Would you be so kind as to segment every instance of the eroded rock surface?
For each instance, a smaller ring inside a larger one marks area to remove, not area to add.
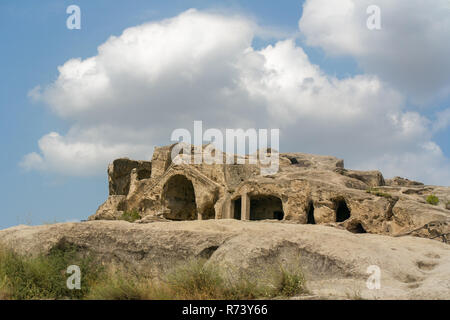
[[[248,163],[249,157],[233,157],[247,160],[246,164],[191,164],[173,161],[171,155],[174,145],[155,149],[152,161],[137,161],[119,158],[108,167],[110,197],[89,220],[117,219],[126,211],[137,211],[143,219],[139,222],[158,220],[146,217],[160,217],[173,221],[220,219],[257,220],[272,219],[297,222],[303,224],[328,224],[357,233],[370,233],[395,236],[406,234],[430,238],[444,242],[449,240],[450,198],[450,187],[425,186],[421,183],[398,177],[385,180],[380,171],[358,171],[344,168],[344,161],[334,157],[295,153],[279,154],[279,172],[268,176],[261,175],[261,166]],[[439,237],[425,226],[432,222],[443,222],[442,233]],[[437,205],[428,204],[426,198],[430,195],[436,195],[440,200]],[[204,146],[200,148],[202,154],[211,153],[210,146]],[[180,158],[186,159],[187,155],[181,154]],[[411,232],[420,228],[421,232]]]
[[[133,268],[140,272],[152,272],[156,274],[192,258],[199,257],[207,259],[207,263],[221,265],[231,279],[239,273],[263,282],[271,271],[280,265],[300,265],[305,274],[308,288],[316,298],[345,299],[353,298],[402,299],[450,299],[450,247],[444,243],[408,236],[398,238],[371,234],[355,234],[348,231],[321,225],[305,225],[291,222],[251,221],[225,220],[175,222],[156,222],[148,224],[138,224],[121,221],[96,221],[36,226],[18,226],[0,231],[0,242],[22,254],[46,253],[56,246],[75,245],[79,250],[93,253],[101,262],[113,262],[127,268]],[[381,289],[369,290],[365,284],[369,276],[366,269],[370,266],[379,266],[381,273]]]

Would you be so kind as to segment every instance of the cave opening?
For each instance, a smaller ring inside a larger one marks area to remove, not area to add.
[[[281,199],[275,196],[268,195],[260,196],[254,196],[250,198],[250,220],[269,220],[267,219],[284,220],[284,213]]]
[[[352,225],[351,225],[346,229],[349,231],[356,234],[360,234],[367,233],[367,232],[364,227],[363,227],[361,223],[357,223]]]
[[[197,208],[195,198],[195,191],[192,182],[183,175],[175,175],[167,181],[163,189],[163,202],[165,207],[169,209],[164,215],[166,219],[179,221],[192,220],[197,220]]]
[[[334,201],[335,203],[336,218],[336,222],[341,222],[345,221],[350,218],[350,210],[347,205],[346,201],[342,198],[339,198]]]
[[[314,206],[312,201],[310,201],[308,205],[307,212],[307,224],[316,224],[314,214]]]

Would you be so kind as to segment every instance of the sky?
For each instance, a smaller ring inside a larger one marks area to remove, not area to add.
[[[202,120],[204,128],[280,128],[280,151],[324,154],[344,158],[347,169],[380,170],[386,178],[401,176],[436,185],[450,186],[450,1],[392,0],[220,1],[132,1],[82,0],[62,1],[2,0],[0,4],[0,67],[3,75],[0,79],[0,139],[1,143],[0,164],[2,204],[0,229],[19,224],[37,224],[87,219],[107,197],[107,164],[119,156],[149,160],[155,145],[169,145],[172,131],[177,128],[193,129],[193,120]],[[81,9],[81,29],[68,29],[66,8],[74,3]],[[369,5],[380,7],[380,29],[370,30],[367,25]]]

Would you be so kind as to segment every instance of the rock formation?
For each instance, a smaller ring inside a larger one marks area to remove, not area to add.
[[[279,154],[279,171],[271,175],[263,175],[259,164],[189,164],[193,157],[183,153],[172,159],[173,145],[155,149],[152,161],[116,160],[108,167],[109,197],[88,221],[38,226],[18,226],[0,231],[0,244],[24,255],[47,254],[54,248],[76,247],[79,252],[92,253],[99,263],[115,265],[139,273],[161,274],[191,258],[204,258],[207,264],[219,265],[230,280],[240,275],[263,282],[273,269],[285,266],[300,266],[304,272],[312,299],[450,299],[450,249],[448,245],[450,188],[425,185],[398,177],[386,180],[379,171],[360,171],[345,169],[343,161],[333,157],[294,153]],[[367,288],[368,268],[374,266],[381,271],[381,287],[375,291]],[[140,217],[135,223],[104,220],[122,220],[125,216]],[[426,199],[431,195],[440,202],[431,204]],[[234,159],[249,160],[251,156],[239,157],[234,155]],[[206,151],[206,145],[199,150]]]
[[[245,164],[210,164],[204,163],[192,164],[188,161],[172,161],[171,155],[174,145],[156,148],[151,161],[135,161],[127,159],[117,159],[108,167],[109,197],[88,220],[119,220],[123,213],[135,211],[143,218],[140,222],[160,220],[182,221],[189,220],[226,219],[249,220],[279,220],[302,224],[324,224],[342,228],[354,233],[371,233],[395,236],[412,235],[434,239],[446,242],[450,237],[450,212],[448,205],[450,198],[450,187],[425,186],[421,183],[397,177],[385,180],[379,171],[360,171],[345,169],[343,160],[334,157],[295,153],[279,153],[279,169],[277,173],[267,176],[261,175],[261,165],[249,163],[250,156],[243,157]],[[426,197],[433,194],[440,199],[438,205],[427,204]],[[190,155],[179,154],[179,158],[186,160]],[[204,146],[193,150],[206,151]]]
[[[76,246],[80,252],[90,252],[104,264],[111,263],[141,273],[158,273],[184,263],[190,258],[205,258],[208,264],[218,264],[231,278],[238,274],[264,282],[272,270],[281,264],[287,266],[300,265],[305,275],[307,287],[315,299],[450,299],[450,247],[446,244],[426,239],[407,236],[399,238],[372,234],[355,234],[329,226],[296,224],[265,221],[240,221],[228,219],[220,220],[169,222],[160,222],[148,224],[138,224],[121,221],[94,221],[36,226],[18,226],[0,231],[0,243],[13,248],[19,253],[32,255],[49,252],[54,247]],[[367,271],[369,266],[379,266],[381,273],[380,290],[369,290],[365,284],[370,275]]]

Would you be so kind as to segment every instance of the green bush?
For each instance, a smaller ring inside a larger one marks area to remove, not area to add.
[[[439,202],[439,198],[437,196],[433,195],[429,195],[426,199],[426,202],[429,204],[433,205],[437,205]]]
[[[69,248],[60,248],[52,250],[48,255],[39,255],[35,257],[23,257],[9,250],[0,249],[0,296],[5,295],[12,299],[80,299],[86,294],[102,272],[100,267],[88,256],[82,257],[73,246]],[[66,273],[67,267],[71,265],[76,265],[80,267],[81,271],[82,281],[81,290],[72,290],[68,289],[66,283],[67,279],[70,275]]]
[[[122,214],[121,219],[129,222],[133,222],[137,220],[140,220],[141,218],[140,214],[135,210],[131,210],[133,211],[126,211]]]

